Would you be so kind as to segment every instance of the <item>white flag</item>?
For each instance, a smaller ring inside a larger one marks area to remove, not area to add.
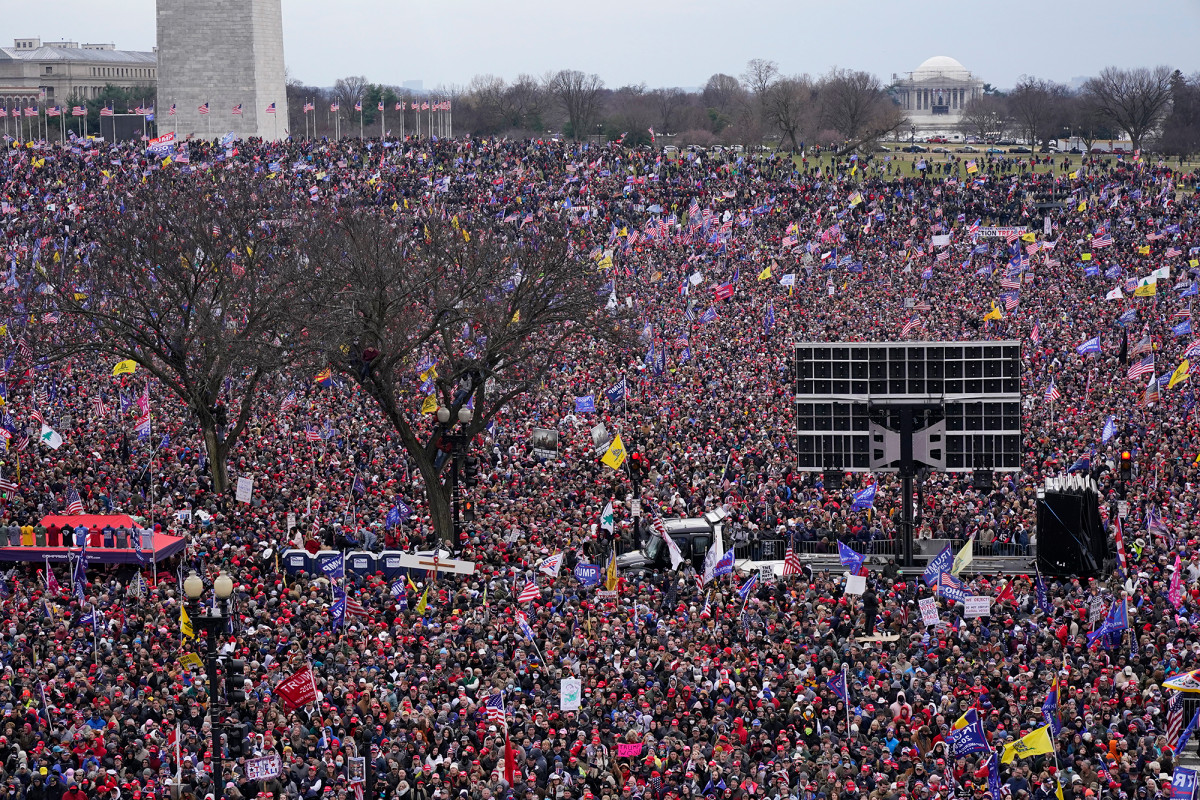
[[[1123,293],[1120,287],[1117,287],[1112,290],[1106,294],[1106,300],[1119,300],[1124,299]]]
[[[63,443],[62,436],[48,426],[43,424],[41,427],[40,442],[54,450],[59,449]]]
[[[561,551],[548,557],[544,560],[539,568],[540,572],[556,577],[559,575],[563,562],[564,554]]]
[[[713,573],[717,564],[725,554],[725,550],[723,546],[723,537],[721,528],[718,526],[714,533],[714,538],[709,550],[706,554],[703,566],[703,582],[706,584],[714,579]]]
[[[614,514],[612,501],[610,500],[605,507],[601,515],[600,522],[600,527],[612,534],[614,530]]]

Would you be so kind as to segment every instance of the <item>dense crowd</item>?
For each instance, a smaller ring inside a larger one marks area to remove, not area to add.
[[[1200,356],[1189,323],[1200,241],[1194,177],[1148,159],[947,158],[909,166],[878,156],[819,167],[780,156],[662,152],[555,142],[465,139],[440,141],[188,142],[169,155],[99,142],[6,149],[0,156],[0,250],[11,271],[5,291],[3,526],[31,526],[79,501],[88,513],[122,513],[187,541],[186,553],[158,570],[91,565],[78,592],[69,570],[17,564],[5,577],[0,596],[0,798],[285,797],[348,798],[347,759],[367,757],[367,794],[403,800],[916,798],[989,797],[989,752],[955,756],[948,743],[952,727],[970,708],[996,751],[1043,725],[1046,696],[1057,695],[1055,749],[999,766],[999,779],[1011,797],[1165,797],[1178,756],[1182,711],[1163,678],[1200,666],[1197,455],[1200,445],[1190,381],[1169,382],[1186,353]],[[49,364],[24,347],[25,303],[40,284],[38,265],[83,259],[98,221],[155,170],[178,170],[216,187],[233,171],[283,183],[299,203],[442,208],[466,227],[566,215],[577,250],[608,272],[610,298],[635,309],[643,352],[567,352],[539,392],[512,406],[470,446],[484,461],[474,517],[449,547],[475,574],[345,579],[362,611],[333,624],[328,580],[284,573],[278,554],[287,547],[421,549],[435,545],[417,474],[371,400],[346,384],[320,387],[305,373],[272,381],[230,460],[230,475],[256,478],[249,505],[214,495],[195,421],[171,394],[139,372],[114,379],[112,360],[78,356]],[[968,593],[998,596],[989,618],[963,619],[963,605],[941,597],[939,624],[925,626],[917,602],[934,595],[916,573],[872,570],[865,595],[847,595],[841,571],[808,570],[740,591],[745,575],[698,582],[693,569],[622,576],[615,597],[574,578],[575,563],[602,564],[615,544],[600,515],[615,500],[615,537],[633,545],[629,480],[600,463],[589,430],[598,421],[623,432],[651,464],[641,491],[644,518],[692,516],[723,506],[740,537],[787,537],[803,552],[834,552],[838,541],[888,549],[897,537],[899,487],[887,476],[850,475],[839,490],[795,469],[789,341],[1015,339],[1023,341],[1025,464],[989,491],[973,489],[968,475],[936,474],[924,482],[918,537],[1036,545],[1036,488],[1086,458],[1098,475],[1109,534],[1115,534],[1116,471],[1097,469],[1128,449],[1137,463],[1126,493],[1125,564],[1096,580],[1046,580],[1040,602],[1033,575],[962,574]],[[210,582],[220,570],[233,577],[234,624],[218,649],[247,662],[247,703],[217,709],[180,627],[183,576],[194,570]],[[251,783],[235,758],[213,786],[212,723],[246,722],[254,756],[278,752],[284,767],[277,779]],[[275,687],[308,665],[319,697],[293,710]],[[1130,631],[1089,644],[1086,632],[1126,596]],[[557,458],[538,457],[529,442],[533,426],[561,432]],[[581,679],[581,707],[560,709],[562,678]],[[138,397],[149,397],[155,434],[135,435]],[[874,508],[854,511],[850,495],[878,478]],[[42,422],[64,437],[58,450],[39,443]],[[565,565],[554,577],[536,567],[561,552]],[[539,586],[536,600],[516,601],[529,580]],[[1128,369],[1149,356],[1153,366],[1131,380]],[[597,411],[577,411],[576,398],[592,395]],[[994,235],[993,226],[1029,226],[1028,232]],[[1138,282],[1163,267],[1151,293]],[[399,502],[412,514],[387,524]]]

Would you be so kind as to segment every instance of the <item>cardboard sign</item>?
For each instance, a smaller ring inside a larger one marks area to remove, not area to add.
[[[245,772],[247,780],[254,781],[263,781],[280,775],[282,770],[282,762],[279,754],[272,754],[263,757],[251,759],[245,762]]]
[[[560,710],[567,711],[577,710],[582,706],[581,693],[581,681],[577,678],[562,678],[560,686]]]
[[[767,583],[774,580],[774,567],[768,564],[759,565],[759,583]]]
[[[254,484],[254,479],[251,477],[239,477],[236,490],[236,501],[244,503],[250,503],[252,496]]]
[[[866,576],[860,575],[852,575],[847,577],[845,591],[845,595],[861,595],[865,592],[866,586]]]
[[[964,617],[969,619],[987,616],[990,616],[990,606],[992,597],[985,595],[965,597],[964,604]]]
[[[930,597],[920,599],[919,606],[923,624],[926,626],[937,625],[939,621],[939,615],[936,600]]]

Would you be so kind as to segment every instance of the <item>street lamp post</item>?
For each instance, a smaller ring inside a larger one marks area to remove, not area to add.
[[[228,599],[232,593],[233,585],[232,579],[222,571],[214,581],[213,590],[216,601],[208,615],[202,612],[199,601],[204,589],[204,582],[196,573],[192,572],[184,582],[184,591],[189,605],[189,616],[194,627],[204,631],[207,644],[205,663],[210,702],[209,707],[213,763],[214,797],[218,800],[223,799],[222,752],[220,746],[221,727],[218,723],[218,707],[225,705],[218,702],[220,687],[218,672],[218,636],[227,629],[229,618]]]
[[[910,125],[910,152],[912,152],[912,149],[915,145],[915,125]]]
[[[439,407],[437,411],[437,419],[446,429],[441,438],[441,445],[451,456],[451,493],[454,548],[458,546],[460,534],[460,470],[462,454],[466,452],[471,438],[466,432],[453,433],[449,425],[451,416],[450,408]],[[474,418],[472,410],[464,406],[459,409],[457,416],[464,432]]]

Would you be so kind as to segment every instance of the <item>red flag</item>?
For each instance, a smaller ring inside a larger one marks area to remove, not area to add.
[[[311,667],[305,667],[280,683],[275,690],[276,694],[283,699],[289,710],[298,708],[309,702],[315,701],[317,694],[314,676]]]
[[[1015,603],[1015,595],[1012,587],[1014,582],[1010,579],[996,596],[995,600],[997,604],[1002,604],[1006,602],[1011,602]]]
[[[505,750],[504,779],[511,788],[515,782],[515,771],[516,767],[514,754],[512,746],[510,742],[507,726],[505,728]]]

